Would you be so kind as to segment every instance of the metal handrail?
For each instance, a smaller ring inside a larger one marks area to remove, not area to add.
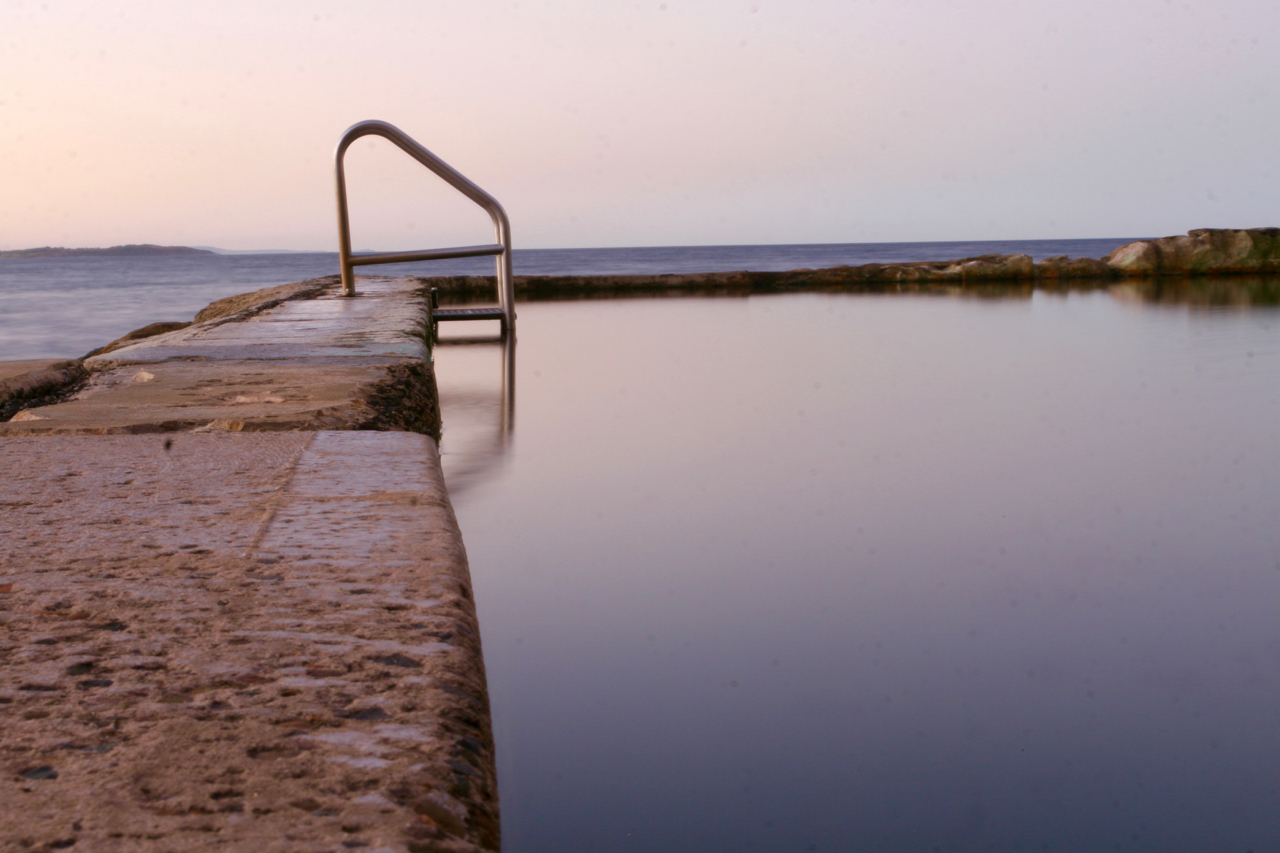
[[[514,330],[515,319],[510,230],[509,219],[499,202],[431,152],[394,126],[383,121],[371,120],[357,123],[344,132],[335,150],[335,162],[341,278],[344,296],[356,296],[353,266],[495,255],[498,303],[503,334]],[[344,166],[344,154],[354,141],[366,135],[380,136],[390,141],[477,204],[489,214],[495,228],[496,240],[494,244],[444,249],[401,252],[352,254]],[[479,319],[484,312],[472,312]]]

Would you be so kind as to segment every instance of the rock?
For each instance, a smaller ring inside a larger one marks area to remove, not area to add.
[[[1121,246],[1102,259],[1112,269],[1126,275],[1142,275],[1157,274],[1160,266],[1160,253],[1153,241],[1139,241]]]
[[[395,666],[405,668],[409,668],[422,669],[422,663],[406,656],[399,654],[391,654],[393,655],[379,656],[370,659],[375,662],[390,666]]]
[[[121,348],[134,342],[169,332],[179,330],[190,326],[191,322],[156,322],[132,331],[104,346],[96,349],[85,355],[85,359]]]
[[[80,361],[63,359],[44,359],[8,362],[0,362],[0,422],[6,421],[21,410],[51,402],[85,378],[88,373]]]
[[[52,780],[58,778],[58,774],[52,766],[47,765],[26,769],[21,775],[24,779],[33,780]]]
[[[1195,229],[1186,235],[1134,242],[1117,249],[1102,260],[1112,269],[1126,276],[1255,274],[1280,272],[1280,228],[1258,228],[1254,229]]]

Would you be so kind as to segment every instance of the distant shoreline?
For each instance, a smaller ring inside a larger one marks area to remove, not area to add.
[[[206,255],[215,253],[204,249],[182,246],[163,246],[151,244],[130,244],[103,248],[83,248],[45,247],[18,250],[0,251],[0,258],[44,258],[89,257],[150,256],[161,255]]]

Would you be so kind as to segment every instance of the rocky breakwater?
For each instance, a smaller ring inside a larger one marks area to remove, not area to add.
[[[1103,260],[1115,274],[1128,277],[1173,275],[1178,276],[1266,275],[1280,273],[1280,228],[1259,228],[1255,229],[1199,229],[1190,231],[1187,235],[1135,242],[1116,249]]]
[[[877,285],[922,284],[938,285],[1010,282],[1108,281],[1123,277],[1261,275],[1280,273],[1280,228],[1250,229],[1196,229],[1186,235],[1131,242],[1100,259],[1053,256],[1036,263],[1028,254],[990,255],[939,262],[874,264],[772,273],[738,273],[755,289],[782,289],[807,285],[851,285],[874,289]]]
[[[499,846],[496,777],[480,636],[465,551],[440,471],[427,339],[428,310],[414,281],[361,279],[359,298],[341,298],[332,279],[304,283],[215,304],[191,325],[129,341],[86,360],[87,379],[64,400],[25,409],[0,428],[0,508],[0,849],[120,852],[366,850],[418,853],[496,850]]]

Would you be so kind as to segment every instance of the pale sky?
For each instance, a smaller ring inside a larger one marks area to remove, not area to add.
[[[0,248],[148,243],[336,251],[332,151],[344,128],[372,117],[397,125],[494,195],[508,209],[517,248],[1161,236],[1194,228],[1280,225],[1280,1],[1048,0],[925,0],[592,2],[373,0],[359,2],[84,2],[0,0]],[[360,142],[347,157],[356,249],[421,248],[491,241],[488,217],[384,141]]]

